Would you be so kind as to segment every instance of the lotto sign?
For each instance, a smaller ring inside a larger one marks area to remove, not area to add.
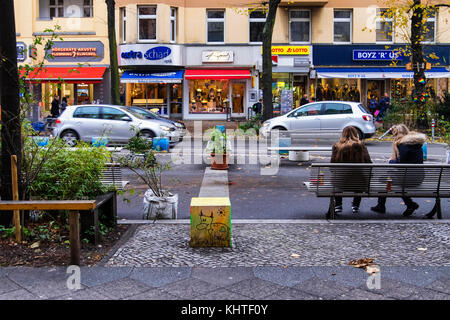
[[[272,46],[272,55],[309,55],[310,53],[310,47],[308,46]]]

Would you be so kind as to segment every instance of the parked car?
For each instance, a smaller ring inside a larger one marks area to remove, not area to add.
[[[183,122],[166,118],[145,108],[134,106],[127,106],[126,108],[130,110],[138,113],[142,115],[148,119],[152,119],[164,121],[173,125],[180,131],[180,142],[182,139],[186,134],[187,133],[185,124]]]
[[[362,104],[356,102],[336,101],[321,101],[307,104],[291,111],[284,115],[267,120],[263,123],[260,131],[261,135],[265,137],[269,136],[271,131],[276,129],[284,131],[288,131],[294,133],[321,131],[333,132],[340,133],[347,126],[355,126],[361,139],[368,138],[374,135],[376,130],[373,117],[368,110],[366,110]]]
[[[65,140],[70,145],[75,145],[77,140],[89,142],[102,137],[107,137],[110,143],[126,144],[131,137],[137,132],[142,136],[146,138],[163,137],[168,137],[172,144],[179,141],[180,134],[176,127],[166,121],[162,121],[157,119],[148,119],[138,113],[121,106],[109,105],[76,105],[72,106],[68,106],[64,112],[56,119],[53,131],[53,136],[58,136]]]

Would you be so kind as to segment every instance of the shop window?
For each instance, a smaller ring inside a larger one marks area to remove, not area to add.
[[[316,86],[313,85],[311,89],[313,97],[316,101],[346,101],[361,102],[360,79],[320,79]]]
[[[74,111],[73,116],[75,118],[80,118],[99,119],[100,117],[100,108],[98,107],[79,107]]]
[[[255,10],[249,13],[249,42],[254,43],[262,43],[263,39],[262,38],[263,29],[265,24],[266,18],[266,13],[262,10]]]
[[[308,10],[292,10],[289,12],[290,38],[290,43],[309,43],[311,36],[311,12]]]
[[[436,11],[432,9],[428,9],[426,12],[427,18],[427,20],[425,24],[423,39],[422,43],[433,43],[435,42],[436,34]]]
[[[352,10],[334,10],[334,43],[351,43],[352,39]]]
[[[225,38],[224,34],[225,26],[224,28],[225,22],[225,10],[207,10],[207,43],[223,43]]]
[[[156,23],[157,17],[156,13],[157,9],[156,6],[138,6],[138,29],[139,41],[156,41]]]
[[[389,13],[388,9],[377,9],[376,33],[376,41],[379,42],[393,42],[393,18],[392,18],[390,13]]]
[[[122,43],[126,43],[126,7],[122,7],[121,9],[120,7],[120,15],[121,19],[120,28],[120,37],[122,41]]]
[[[222,113],[226,112],[228,106],[229,107],[229,80],[189,80],[189,113]]]
[[[182,114],[182,104],[183,88],[182,84],[169,84],[170,100],[170,113],[173,114]]]
[[[173,6],[170,10],[170,41],[172,42],[176,42],[176,38],[177,22],[177,8],[173,8]]]

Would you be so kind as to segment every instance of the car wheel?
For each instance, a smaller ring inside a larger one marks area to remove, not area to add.
[[[75,131],[71,130],[65,130],[60,136],[68,145],[72,147],[76,145],[79,139],[79,137],[77,133]]]
[[[140,136],[145,139],[152,139],[156,136],[155,135],[152,131],[146,130],[144,130],[140,132]]]

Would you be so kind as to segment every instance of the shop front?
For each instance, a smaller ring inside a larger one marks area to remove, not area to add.
[[[357,45],[341,46],[315,45],[313,58],[315,69],[311,72],[312,92],[316,100],[335,100],[360,102],[367,107],[369,101],[373,96],[378,102],[386,92],[392,98],[404,98],[411,95],[413,88],[413,71],[407,70],[405,66],[409,61],[409,57],[403,57],[397,48],[393,46],[389,49],[384,46],[367,46]],[[435,97],[443,91],[448,92],[448,80],[450,73],[443,65],[447,64],[445,57],[449,55],[449,46],[427,46],[424,51],[426,56],[431,53],[442,58],[433,60],[434,66],[425,72],[427,89],[431,97]]]
[[[123,104],[130,106],[138,106],[155,111],[163,116],[175,118],[182,118],[183,94],[183,76],[182,53],[182,47],[178,45],[140,44],[131,44],[119,46],[119,66],[123,71],[120,82],[123,87]]]
[[[54,96],[56,95],[67,100],[68,105],[74,105],[96,103],[110,103],[109,65],[101,64],[105,61],[104,48],[104,44],[100,41],[55,41],[46,56],[53,58],[47,58],[43,67],[37,68],[28,73],[24,70],[21,70],[21,74],[25,76],[25,80],[34,94],[36,100],[40,101],[41,110],[44,115],[49,113]]]
[[[249,106],[257,101],[257,94],[256,71],[254,67],[257,59],[258,47],[232,46],[228,47],[186,47],[186,64],[183,115],[183,119],[200,120],[222,120],[234,118],[247,118]]]
[[[281,46],[272,46],[272,83],[273,107],[274,116],[284,114],[300,106],[300,102],[305,93],[309,98],[311,95],[309,80],[309,74],[312,61],[311,46],[296,46],[285,45]],[[259,65],[262,66],[262,57],[259,57]],[[261,66],[260,77],[262,77],[262,68]]]

